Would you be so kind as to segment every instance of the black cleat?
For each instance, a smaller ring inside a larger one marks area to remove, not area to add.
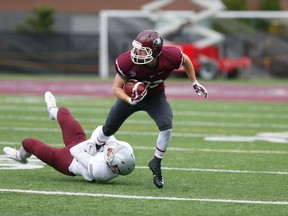
[[[161,170],[161,159],[157,158],[158,157],[154,157],[149,163],[149,165],[148,165],[153,174],[153,182],[155,186],[159,188],[163,188],[164,184],[164,178],[162,177]]]

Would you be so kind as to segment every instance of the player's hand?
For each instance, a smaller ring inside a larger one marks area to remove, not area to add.
[[[129,97],[129,101],[130,105],[135,105],[139,102],[142,101],[147,94],[147,89],[146,89],[140,94],[139,95],[137,91],[133,89],[132,92],[132,94],[130,98]]]
[[[208,98],[208,93],[204,86],[202,86],[196,79],[196,81],[192,83],[192,85],[195,91],[199,96],[203,93],[205,98]]]

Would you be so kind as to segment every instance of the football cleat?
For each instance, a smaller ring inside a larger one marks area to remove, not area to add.
[[[55,119],[52,115],[49,110],[54,107],[55,108],[57,108],[56,101],[55,97],[54,96],[50,91],[46,91],[45,94],[45,101],[47,105],[47,109],[49,116],[49,117],[51,120],[55,120]]]
[[[161,170],[161,163],[160,165],[161,159],[159,159],[155,157],[155,158],[150,161],[148,167],[149,165],[149,167],[153,174],[153,182],[155,186],[159,188],[163,188],[164,184],[164,178],[162,177]]]
[[[28,162],[27,159],[21,159],[17,157],[17,154],[19,151],[13,148],[7,147],[6,146],[3,150],[3,151],[7,157],[16,161],[20,163],[25,164]]]

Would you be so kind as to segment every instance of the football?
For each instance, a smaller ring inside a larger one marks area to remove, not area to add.
[[[129,80],[124,84],[123,89],[126,94],[130,97],[132,96],[132,91],[135,86],[135,88],[136,92],[137,90],[137,95],[141,95],[146,89],[146,88],[145,84],[139,81],[131,79],[132,80]]]

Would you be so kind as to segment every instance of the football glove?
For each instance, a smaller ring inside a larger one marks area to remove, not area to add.
[[[208,93],[206,89],[197,81],[197,80],[193,82],[192,85],[195,91],[199,96],[203,93],[205,98],[208,98]]]
[[[135,90],[134,90],[133,88],[132,93],[132,94],[130,98],[129,99],[129,104],[131,105],[135,105],[139,102],[142,101],[147,94],[147,89],[145,89],[140,95],[135,88]]]

